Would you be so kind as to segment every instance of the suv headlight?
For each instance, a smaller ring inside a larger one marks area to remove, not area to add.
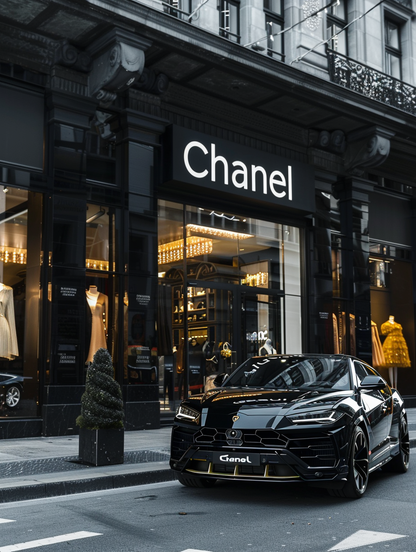
[[[344,414],[343,412],[332,410],[325,410],[327,411],[316,412],[312,412],[294,415],[288,417],[292,422],[297,424],[302,423],[311,423],[328,424],[332,424],[339,420]]]
[[[187,406],[181,405],[180,405],[177,410],[176,414],[176,418],[181,419],[188,421],[197,423],[199,422],[200,414],[199,412]]]

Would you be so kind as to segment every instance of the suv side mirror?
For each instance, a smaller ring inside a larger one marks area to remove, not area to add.
[[[221,387],[223,383],[228,376],[228,374],[224,373],[220,373],[222,374],[218,374],[213,381],[214,386],[217,387]]]
[[[359,386],[359,389],[370,390],[380,390],[384,389],[387,385],[387,384],[382,378],[378,376],[369,375],[364,377]]]

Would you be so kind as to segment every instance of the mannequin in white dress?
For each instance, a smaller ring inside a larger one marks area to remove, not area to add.
[[[261,356],[266,355],[276,354],[276,349],[273,348],[271,339],[267,339],[264,345],[260,348],[259,353]]]
[[[92,362],[95,352],[100,348],[107,348],[106,335],[106,318],[108,315],[108,298],[106,295],[99,292],[97,286],[91,285],[87,291],[86,289],[86,298],[91,311],[92,317],[91,338],[88,356],[85,363]]]
[[[5,284],[0,283],[0,357],[12,360],[19,355],[15,322],[14,306],[13,289]]]

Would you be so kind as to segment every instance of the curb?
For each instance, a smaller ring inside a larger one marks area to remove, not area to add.
[[[65,481],[54,481],[34,484],[11,486],[7,488],[0,489],[0,503],[5,503],[44,498],[61,496],[101,490],[108,490],[132,486],[141,485],[176,480],[175,474],[170,468],[141,472],[123,474],[119,474],[83,479],[73,479]]]
[[[148,468],[144,466],[141,470],[128,473],[116,473],[112,475],[98,475],[95,477],[79,477],[75,479],[70,477],[70,474],[66,473],[67,480],[56,480],[40,482],[13,484],[7,487],[0,488],[0,503],[6,503],[37,499],[56,497],[95,491],[116,489],[121,488],[176,480],[176,475],[169,467],[165,468]],[[416,448],[416,438],[410,438],[410,448]],[[60,475],[51,473],[50,478],[55,479]],[[45,473],[43,477],[49,477]]]

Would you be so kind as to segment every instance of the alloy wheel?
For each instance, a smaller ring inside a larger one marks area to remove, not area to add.
[[[6,404],[9,408],[13,408],[17,406],[20,401],[21,393],[20,394],[20,389],[16,386],[12,386],[7,389],[6,394]]]
[[[410,459],[410,444],[408,426],[406,417],[402,416],[400,427],[400,450],[402,457],[403,463],[406,469],[408,468]]]
[[[368,447],[366,438],[362,430],[359,430],[356,434],[354,444],[353,459],[353,470],[356,489],[358,494],[363,494],[366,489],[368,481]]]

